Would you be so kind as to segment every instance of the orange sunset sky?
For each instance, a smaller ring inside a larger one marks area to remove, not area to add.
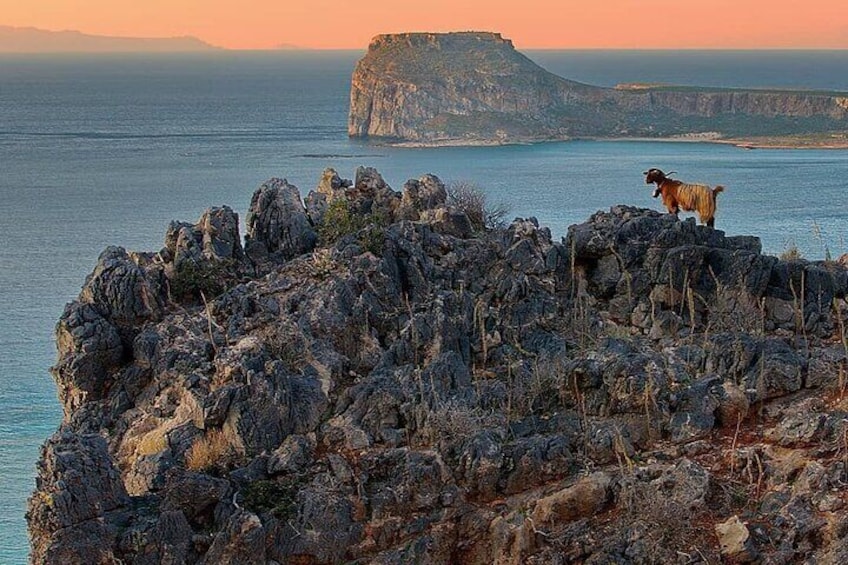
[[[372,36],[380,33],[418,31],[484,30],[501,32],[522,48],[848,48],[848,3],[844,0],[696,0],[240,0],[0,0],[0,25],[36,27],[51,30],[74,29],[90,34],[145,37],[192,35],[218,46],[240,49],[261,49],[287,44],[310,48],[365,48]]]

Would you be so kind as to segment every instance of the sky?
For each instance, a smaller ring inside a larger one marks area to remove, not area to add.
[[[723,48],[765,49],[772,48],[848,48],[848,7],[845,0],[595,0],[129,0],[0,0],[0,25],[40,28],[50,30],[75,30],[98,35],[142,37],[194,36],[218,46],[236,49],[266,49],[283,44],[322,49],[364,49],[376,34],[412,31],[450,31],[473,30],[496,31],[513,40],[518,48],[635,48],[642,49]]]

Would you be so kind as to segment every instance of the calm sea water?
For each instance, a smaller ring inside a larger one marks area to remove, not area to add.
[[[26,498],[32,490],[39,445],[59,424],[61,412],[48,369],[56,357],[51,332],[65,302],[74,298],[101,250],[110,243],[143,250],[159,249],[169,219],[196,220],[206,206],[229,204],[243,215],[253,189],[270,176],[285,176],[305,193],[316,184],[322,169],[330,165],[349,178],[359,164],[376,166],[396,189],[407,179],[432,171],[447,181],[476,181],[493,200],[509,203],[515,216],[535,215],[558,235],[597,210],[623,203],[659,209],[640,173],[650,166],[677,170],[684,179],[724,184],[717,224],[729,233],[760,235],[768,252],[777,253],[792,243],[811,258],[848,251],[844,238],[848,208],[848,152],[817,150],[743,150],[719,145],[622,142],[580,142],[494,148],[392,149],[346,139],[348,77],[360,52],[220,54],[186,56],[0,57],[0,314],[0,477],[4,510],[0,515],[0,563],[24,563],[28,552],[24,515]],[[848,52],[530,52],[530,56],[557,74],[596,84],[643,81],[730,86],[808,87],[848,90]]]

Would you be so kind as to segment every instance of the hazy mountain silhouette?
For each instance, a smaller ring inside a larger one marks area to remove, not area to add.
[[[0,52],[13,53],[42,53],[65,52],[99,53],[120,52],[187,52],[204,51],[220,49],[195,37],[145,38],[118,37],[91,35],[72,30],[62,31],[51,31],[28,27],[0,26]]]

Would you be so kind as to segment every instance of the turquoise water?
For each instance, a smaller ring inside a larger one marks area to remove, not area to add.
[[[0,474],[5,510],[0,516],[0,563],[25,563],[28,549],[24,518],[25,501],[32,489],[39,444],[54,431],[62,416],[48,368],[56,358],[51,332],[65,302],[74,298],[102,248],[111,244],[146,250],[159,248],[170,219],[195,220],[206,206],[230,204],[243,216],[253,189],[270,176],[285,176],[305,193],[314,187],[323,168],[331,165],[349,178],[360,164],[376,166],[396,189],[407,179],[432,171],[447,181],[474,181],[494,200],[509,203],[515,216],[535,215],[558,236],[596,210],[623,203],[660,209],[640,173],[651,166],[680,171],[680,178],[727,186],[720,198],[717,227],[733,234],[758,234],[768,252],[778,253],[792,242],[809,258],[846,252],[846,211],[848,207],[848,151],[805,150],[743,150],[720,145],[623,142],[580,142],[489,148],[393,149],[346,139],[348,80],[358,52],[305,54],[224,54],[184,56],[0,57],[0,231],[4,239],[0,249]],[[600,84],[652,81],[729,86],[801,86],[848,90],[848,55],[838,52],[769,53],[539,52],[530,55],[552,70],[579,80]]]

